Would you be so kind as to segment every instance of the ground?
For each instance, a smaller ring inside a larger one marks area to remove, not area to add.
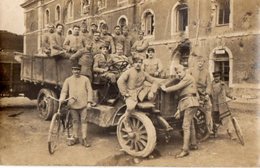
[[[7,101],[2,99],[0,101],[1,106],[0,113],[0,164],[3,165],[109,165],[162,166],[260,166],[260,160],[259,155],[260,147],[259,143],[260,131],[260,114],[258,108],[253,111],[239,110],[233,110],[235,115],[239,121],[243,131],[246,144],[243,146],[236,141],[230,140],[223,129],[220,130],[219,137],[215,139],[210,139],[199,144],[199,150],[190,153],[190,156],[180,159],[176,159],[171,155],[177,153],[181,149],[182,139],[178,133],[174,133],[174,136],[167,145],[161,138],[157,145],[155,154],[155,158],[135,159],[119,151],[120,147],[117,141],[116,135],[113,131],[90,124],[89,125],[89,135],[92,146],[87,149],[79,145],[69,147],[66,145],[65,138],[61,140],[59,148],[53,156],[49,154],[47,148],[47,135],[50,122],[41,120],[38,115],[35,103],[21,98],[9,98]],[[3,107],[3,104],[10,106],[16,105],[16,107]],[[20,114],[12,118],[11,114]],[[25,106],[26,104],[32,106]]]

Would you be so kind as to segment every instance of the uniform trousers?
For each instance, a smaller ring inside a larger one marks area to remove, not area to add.
[[[82,139],[86,139],[87,137],[87,127],[88,129],[87,120],[87,108],[85,107],[81,109],[70,109],[70,112],[72,116],[73,128],[72,133],[74,138],[79,138],[79,134],[80,122],[81,124],[81,129],[82,135]]]

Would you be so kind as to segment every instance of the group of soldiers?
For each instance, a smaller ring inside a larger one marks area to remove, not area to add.
[[[125,61],[131,65],[133,62],[133,57],[140,57],[145,60],[143,69],[151,75],[154,76],[160,76],[162,72],[162,66],[161,61],[154,56],[155,51],[153,48],[147,49],[149,45],[148,41],[144,39],[144,34],[142,31],[138,32],[138,39],[134,38],[134,36],[129,33],[129,29],[127,26],[121,27],[117,24],[114,28],[114,33],[112,34],[108,32],[109,29],[107,24],[102,24],[98,31],[98,27],[95,23],[91,23],[89,32],[86,22],[82,21],[81,26],[73,25],[71,34],[67,34],[66,39],[63,34],[64,26],[58,23],[54,29],[54,25],[48,25],[48,32],[43,36],[42,45],[42,53],[46,56],[63,56],[71,60],[72,64],[77,63],[82,66],[81,70],[81,74],[87,76],[92,82],[93,76],[97,76],[107,78],[114,83],[116,82],[116,74],[108,72],[109,65],[116,62]],[[148,50],[148,56],[145,55]]]
[[[217,125],[222,123],[227,125],[227,132],[233,140],[234,137],[231,125],[231,115],[226,102],[226,96],[230,96],[225,83],[220,80],[220,72],[213,72],[214,81],[210,81],[210,75],[205,66],[205,59],[201,56],[196,55],[197,66],[193,67],[192,66],[187,69],[178,63],[172,63],[171,70],[171,76],[164,83],[160,83],[155,79],[160,76],[163,70],[162,62],[155,56],[155,48],[149,47],[149,43],[143,39],[143,32],[138,32],[138,38],[135,42],[134,39],[129,33],[129,27],[114,26],[114,34],[111,35],[108,31],[108,27],[105,23],[100,27],[100,31],[97,30],[97,25],[91,23],[91,28],[88,33],[87,26],[84,21],[81,26],[74,25],[72,29],[72,34],[64,38],[63,35],[63,25],[59,24],[56,25],[56,31],[49,36],[49,45],[44,46],[44,50],[48,56],[63,55],[71,60],[73,65],[72,70],[73,75],[65,80],[59,100],[63,101],[68,96],[73,96],[78,100],[71,105],[73,122],[73,138],[69,144],[72,145],[79,143],[79,136],[78,132],[79,124],[82,123],[82,144],[86,147],[91,146],[87,140],[87,109],[94,105],[92,89],[91,84],[93,77],[98,76],[118,85],[119,90],[125,101],[127,108],[125,114],[125,127],[128,134],[133,131],[129,123],[131,115],[135,110],[137,103],[146,100],[154,102],[158,88],[167,93],[172,92],[179,91],[179,97],[178,110],[175,115],[176,119],[183,115],[183,147],[180,153],[176,154],[176,158],[180,158],[189,155],[189,150],[197,150],[198,148],[196,140],[194,123],[193,118],[202,100],[206,109],[206,119],[208,130],[214,138],[217,134]],[[125,61],[130,65],[120,74],[116,74],[108,70],[110,63]],[[167,130],[172,130],[171,126],[168,125]],[[178,80],[177,84],[173,84],[175,80]]]

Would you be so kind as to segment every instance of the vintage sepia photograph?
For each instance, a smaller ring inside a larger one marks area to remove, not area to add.
[[[153,167],[260,167],[260,0],[0,0],[0,7],[0,166],[114,166]]]

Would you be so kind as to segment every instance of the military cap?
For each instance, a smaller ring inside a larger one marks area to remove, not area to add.
[[[79,69],[80,70],[81,69],[81,65],[80,65],[77,63],[73,63],[72,65],[72,69]]]
[[[91,26],[95,25],[94,26],[98,27],[96,23],[92,22],[91,25]]]
[[[47,28],[55,28],[55,25],[53,24],[49,24],[48,23]]]
[[[100,48],[100,49],[104,48],[109,49],[109,48],[108,44],[105,43],[101,45]]]
[[[155,49],[151,47],[150,46],[147,50],[148,54],[149,52],[153,52],[154,54],[155,50]]]
[[[220,71],[216,71],[212,73],[213,77],[218,77],[222,74],[221,73]]]

